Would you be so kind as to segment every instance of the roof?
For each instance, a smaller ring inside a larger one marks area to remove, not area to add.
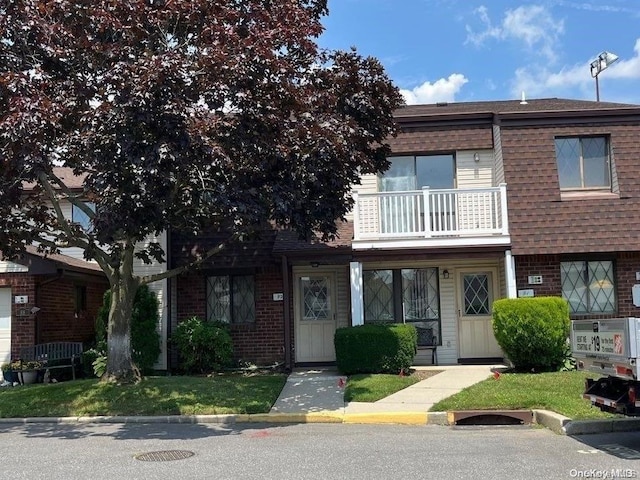
[[[83,188],[83,182],[87,175],[86,173],[78,175],[74,174],[73,169],[69,167],[53,167],[53,173],[59,178],[64,181],[65,185],[70,189],[74,190]],[[35,187],[35,183],[28,182],[24,184],[24,190],[31,190]]]
[[[548,98],[544,99],[535,99],[527,100],[525,104],[520,100],[513,100],[491,101],[442,103],[406,106],[396,110],[394,114],[395,118],[401,120],[405,118],[454,114],[495,114],[541,112],[582,111],[640,109],[640,105],[619,103],[555,98]]]
[[[64,254],[46,253],[38,251],[37,247],[33,246],[26,246],[26,253],[54,262],[60,267],[65,267],[74,270],[87,272],[97,272],[102,273],[102,271],[98,264],[78,259]]]
[[[344,253],[346,248],[350,253],[353,234],[353,222],[339,222],[337,225],[337,234],[334,240],[323,242],[319,239],[313,239],[309,241],[300,239],[297,233],[291,230],[279,230],[273,248],[273,254],[281,254],[295,252],[301,252]]]

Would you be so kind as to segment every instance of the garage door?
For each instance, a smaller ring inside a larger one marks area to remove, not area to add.
[[[0,364],[10,361],[11,349],[11,289],[7,288],[0,288]]]

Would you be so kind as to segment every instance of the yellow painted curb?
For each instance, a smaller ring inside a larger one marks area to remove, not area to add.
[[[343,417],[341,414],[321,413],[308,413],[304,414],[284,413],[280,414],[274,413],[272,414],[260,414],[240,415],[236,416],[236,422],[269,423],[343,423]]]
[[[371,413],[349,414],[344,414],[344,423],[355,424],[394,424],[417,425],[425,425],[427,422],[427,413],[413,412],[394,412],[390,413]]]

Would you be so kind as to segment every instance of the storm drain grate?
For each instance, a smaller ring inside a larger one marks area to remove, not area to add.
[[[180,460],[188,458],[194,455],[194,452],[190,451],[182,450],[170,450],[164,451],[149,452],[136,455],[134,458],[138,460],[155,462],[168,461]]]

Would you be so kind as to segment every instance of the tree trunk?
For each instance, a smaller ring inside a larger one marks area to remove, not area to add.
[[[111,301],[108,324],[107,361],[107,369],[101,380],[120,384],[125,383],[134,383],[140,380],[140,372],[133,362],[131,346],[131,317],[133,309],[133,305],[139,281],[133,275],[131,257],[129,261],[123,260],[121,267],[115,274],[110,285],[111,291]],[[124,252],[123,257],[128,257],[128,252]]]

